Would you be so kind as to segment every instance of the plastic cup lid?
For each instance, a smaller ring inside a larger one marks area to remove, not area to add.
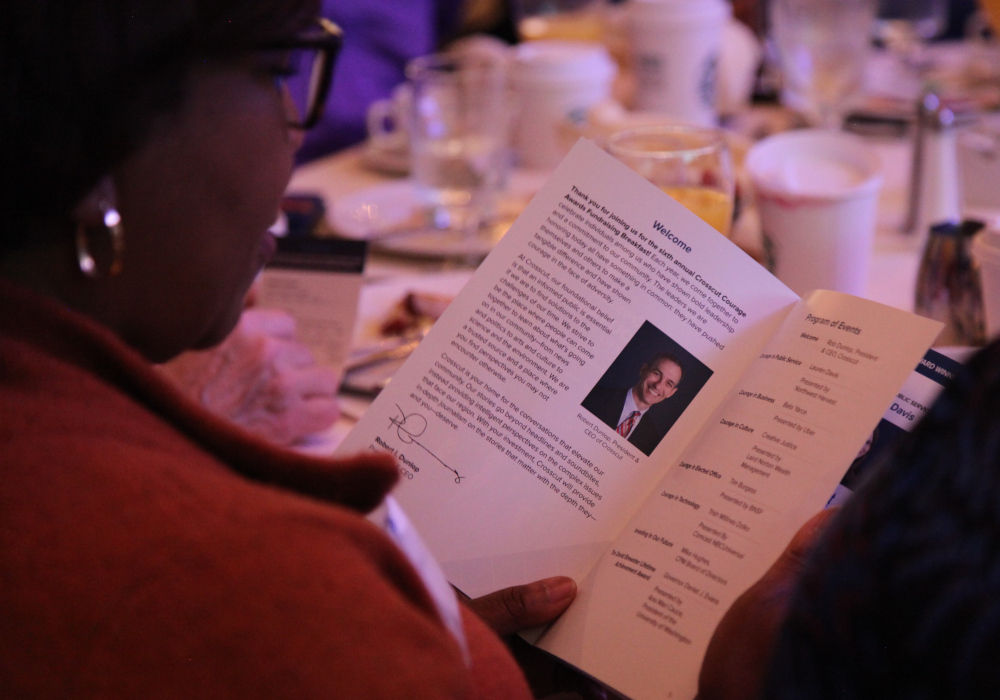
[[[617,70],[605,46],[593,43],[561,40],[539,40],[524,43],[516,47],[511,71],[512,79],[519,82],[540,81],[545,82],[584,79],[590,82],[601,82],[612,79]]]
[[[881,162],[853,135],[817,129],[805,129],[778,134],[767,138],[752,147],[747,155],[746,166],[755,188],[768,194],[817,200],[840,200],[863,196],[876,192],[881,185]]]

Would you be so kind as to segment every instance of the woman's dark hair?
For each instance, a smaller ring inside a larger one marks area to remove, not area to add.
[[[1000,688],[1000,485],[1000,339],[975,355],[939,397],[915,431],[905,436],[892,457],[878,466],[836,517],[810,557],[792,600],[777,644],[764,697],[780,700],[794,698],[882,698],[929,699],[978,697],[984,689],[990,694]]]
[[[286,37],[310,23],[318,11],[318,0],[79,0],[71,3],[52,0],[9,0],[4,6],[5,39],[0,44],[0,83],[3,93],[0,127],[3,171],[0,205],[6,223],[0,236],[0,251],[21,244],[32,219],[66,215],[88,190],[143,139],[154,118],[179,105],[188,71],[197,61],[224,56],[271,39]]]

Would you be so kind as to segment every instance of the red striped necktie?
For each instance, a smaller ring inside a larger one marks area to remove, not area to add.
[[[628,436],[637,419],[640,415],[640,411],[634,410],[630,415],[626,417],[616,429],[617,433],[623,436]]]

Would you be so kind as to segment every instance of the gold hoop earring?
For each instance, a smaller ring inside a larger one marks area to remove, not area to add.
[[[107,233],[111,260],[106,271],[102,273],[95,258],[90,250],[88,236],[90,232],[84,224],[78,223],[75,234],[75,241],[78,267],[85,276],[95,279],[105,276],[116,276],[121,272],[123,265],[124,239],[124,230],[119,212],[111,205],[103,201],[98,204],[103,216],[103,227],[99,229]]]

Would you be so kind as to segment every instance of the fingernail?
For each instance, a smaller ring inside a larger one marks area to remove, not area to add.
[[[553,577],[542,581],[548,602],[552,604],[562,603],[575,597],[577,588],[575,581],[568,577]]]

